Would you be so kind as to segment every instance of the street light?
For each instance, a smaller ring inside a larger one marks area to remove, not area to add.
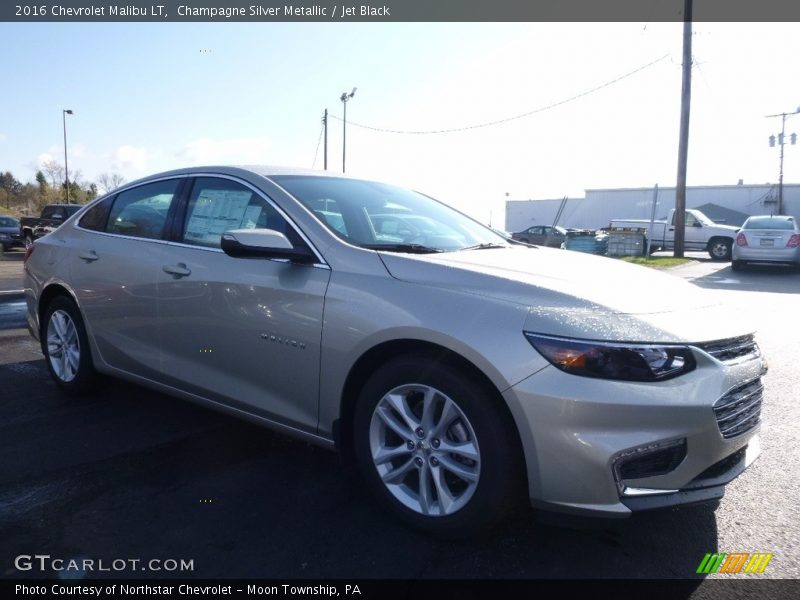
[[[779,189],[778,196],[778,215],[783,214],[783,172],[784,157],[785,135],[785,124],[787,117],[800,113],[800,106],[796,111],[789,113],[782,113],[766,116],[766,118],[782,117],[782,125],[781,132],[778,137],[778,144],[780,148]],[[775,145],[775,136],[771,135],[769,139],[771,148]],[[796,135],[792,134],[791,138],[793,146],[796,142]]]
[[[67,148],[66,125],[66,114],[73,115],[73,111],[70,109],[62,109],[62,115],[64,138],[65,169],[66,191],[66,203],[70,204],[69,191],[68,167],[67,158]]]
[[[341,94],[340,99],[343,104],[343,149],[342,172],[345,172],[346,144],[346,110],[347,102],[352,99],[355,93],[357,88],[355,86],[349,94],[345,92]]]

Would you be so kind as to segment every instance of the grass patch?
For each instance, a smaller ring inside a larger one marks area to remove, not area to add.
[[[641,265],[657,269],[665,269],[681,265],[695,261],[691,258],[661,257],[627,256],[625,257],[619,257],[624,261],[634,264]]]

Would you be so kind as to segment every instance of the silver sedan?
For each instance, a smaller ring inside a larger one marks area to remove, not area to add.
[[[719,499],[726,485],[758,456],[764,363],[749,325],[727,314],[715,295],[670,276],[615,260],[516,243],[430,197],[389,185],[323,173],[259,167],[210,167],[171,171],[133,182],[92,203],[28,249],[25,280],[29,329],[39,340],[54,382],[69,395],[90,393],[101,376],[113,376],[241,417],[322,446],[339,450],[359,466],[368,487],[389,512],[430,533],[460,538],[490,527],[523,498],[544,509],[625,518],[635,511]]]
[[[773,264],[787,264],[800,269],[800,226],[794,217],[790,216],[751,216],[745,221],[736,236],[736,241],[732,250],[732,270],[739,270],[748,263]]]

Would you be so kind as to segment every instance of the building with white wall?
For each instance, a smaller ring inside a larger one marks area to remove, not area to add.
[[[608,226],[611,219],[650,219],[654,197],[654,188],[631,188],[627,189],[587,189],[584,198],[568,199],[557,224],[566,227],[594,229]],[[770,184],[758,185],[741,185],[724,186],[687,186],[686,197],[686,207],[699,209],[716,222],[732,225],[739,225],[750,215],[777,213],[778,186]],[[535,225],[552,225],[562,200],[558,199],[537,200],[510,200],[506,202],[506,214],[505,229],[511,232],[521,231]],[[800,219],[800,184],[783,184],[783,212]],[[675,206],[675,187],[666,187],[657,189],[655,219],[665,218],[670,209]]]

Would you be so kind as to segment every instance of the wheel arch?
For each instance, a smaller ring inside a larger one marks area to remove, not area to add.
[[[526,460],[518,427],[511,411],[500,391],[486,374],[472,362],[460,354],[450,349],[432,342],[414,339],[396,339],[377,344],[362,354],[352,366],[345,380],[340,401],[339,417],[334,424],[333,429],[335,443],[346,463],[353,464],[353,451],[352,447],[353,431],[352,426],[355,409],[360,390],[369,377],[378,367],[392,359],[402,355],[425,356],[436,362],[444,363],[467,374],[485,391],[487,395],[497,406],[503,418],[514,433],[514,442],[522,468],[521,476],[525,477],[524,485],[527,490],[527,475]]]
[[[83,316],[74,293],[69,287],[60,282],[56,281],[48,284],[43,288],[39,295],[36,310],[36,314],[38,322],[40,343],[44,344],[45,335],[43,330],[44,324],[44,318],[47,308],[54,298],[61,296],[68,298],[74,302]]]
[[[53,282],[44,287],[39,296],[37,308],[37,316],[41,325],[47,307],[54,298],[58,296],[65,296],[77,304],[77,299],[74,293],[66,286],[58,282]]]
[[[735,242],[734,238],[724,235],[714,235],[707,241],[706,249],[709,250],[715,241],[721,240],[731,245],[731,248]]]

